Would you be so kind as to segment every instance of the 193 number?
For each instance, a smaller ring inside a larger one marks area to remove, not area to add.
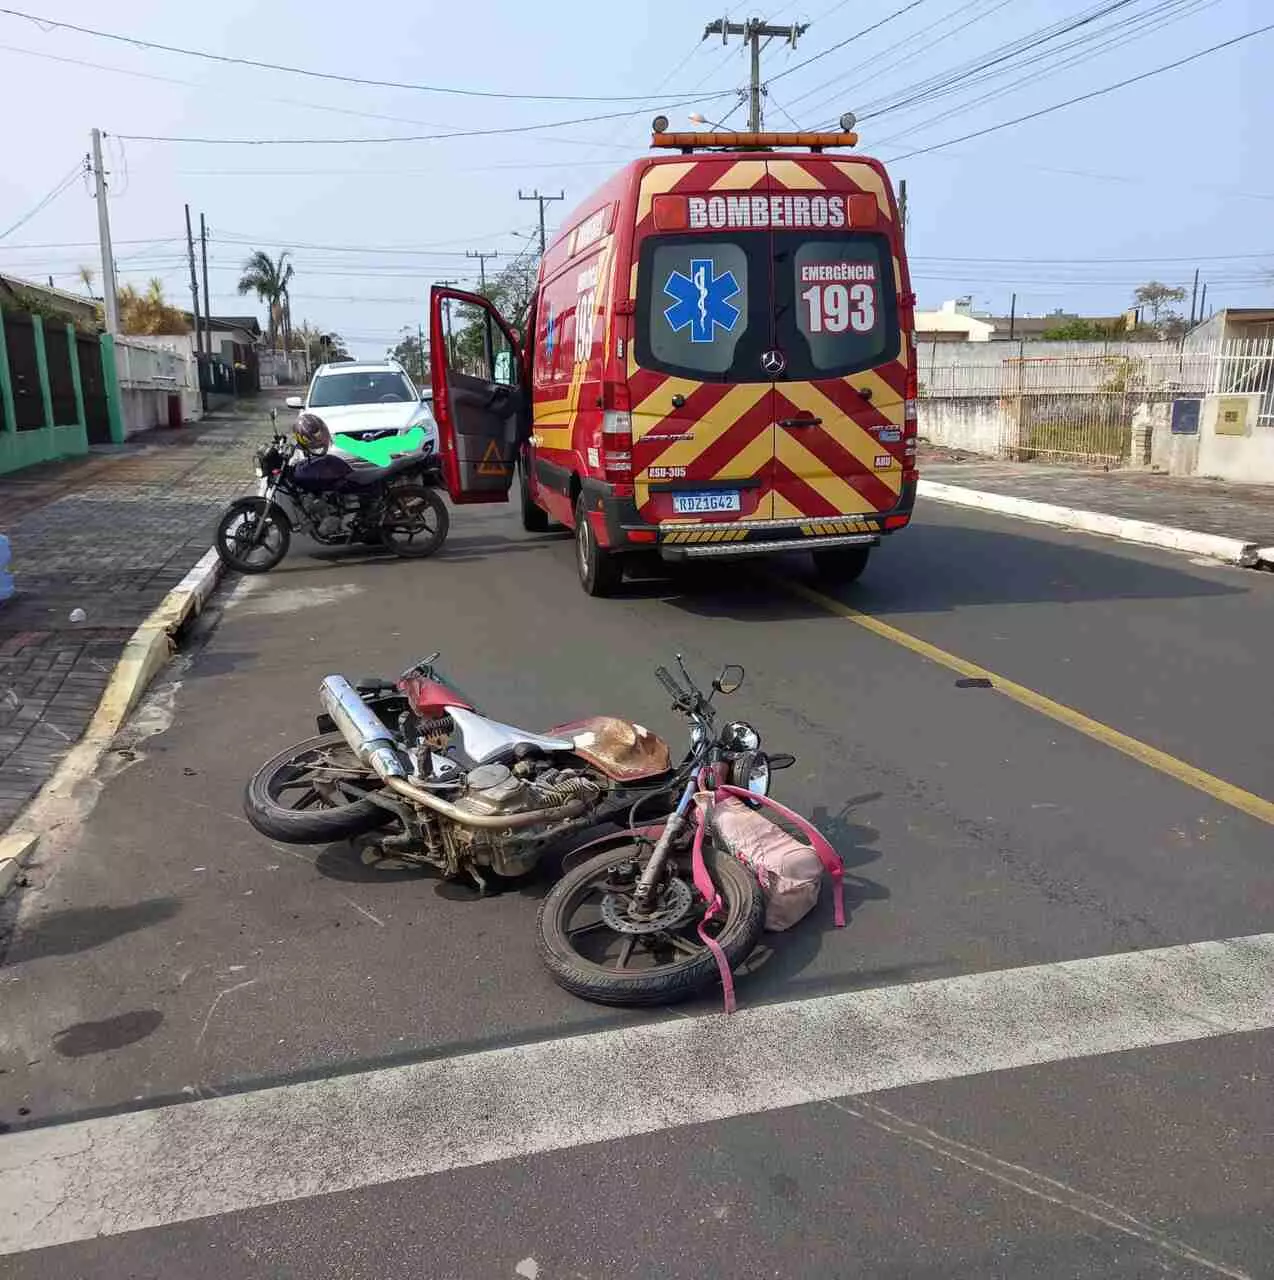
[[[868,283],[856,283],[852,285],[841,283],[814,284],[802,292],[801,297],[807,308],[807,326],[810,333],[840,333],[850,330],[859,333],[870,332],[876,325],[876,309],[874,286]]]

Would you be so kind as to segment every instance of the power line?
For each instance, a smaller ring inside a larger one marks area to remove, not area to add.
[[[0,233],[1,241],[28,222],[73,185],[76,178],[87,171],[85,161],[81,160],[32,208],[4,231]]]
[[[177,54],[225,64],[296,75],[328,81],[379,88],[387,88],[466,97],[524,101],[612,102],[650,102],[658,96],[655,92],[639,95],[596,95],[534,94],[457,88],[373,79],[311,69],[165,44],[119,33],[100,30],[1,7],[0,14],[32,21],[42,29],[59,28],[144,49]]]
[[[400,135],[377,137],[303,138],[220,138],[165,135],[144,135],[116,134],[115,137],[130,141],[216,145],[267,146],[296,145],[363,145],[408,142],[422,142],[474,137],[517,134],[620,119],[628,119],[645,114],[644,108],[634,110],[606,113],[564,120],[421,135]],[[666,104],[667,110],[735,95],[735,89],[680,100]]]
[[[876,146],[884,146],[925,129],[928,125],[947,118],[955,111],[962,113],[973,107],[1006,95],[1023,85],[1033,85],[1068,68],[1086,63],[1108,51],[1139,39],[1215,3],[1220,0],[1164,0],[1151,9],[1128,17],[1110,27],[1100,29],[1057,49],[1046,50],[1020,62],[948,87],[910,105],[897,108],[904,115],[933,100],[949,93],[958,93],[985,80],[993,80],[1008,72],[1026,67],[1034,62],[1055,58],[1053,64],[1037,69],[975,97],[962,100],[954,107],[948,106],[932,116],[902,128],[899,132],[877,142]],[[1111,38],[1063,57],[1056,56],[1075,46],[1090,45],[1094,39],[1108,34]],[[1132,27],[1121,34],[1109,35],[1119,27]],[[886,106],[876,116],[887,114],[895,109]],[[1182,5],[1194,6],[1183,10]]]
[[[943,87],[920,94],[911,102],[885,106],[866,115],[864,119],[874,119],[896,111],[905,114],[948,95],[957,93],[1041,62],[1050,63],[976,97],[964,100],[957,106],[960,111],[1007,94],[1023,84],[1033,84],[1062,70],[1091,61],[1105,52],[1146,36],[1163,27],[1219,2],[1215,0],[1162,0],[1148,9],[1129,15],[1106,27],[1097,28],[1068,43],[976,75],[954,79]],[[948,107],[937,115],[904,129],[898,136],[917,131],[935,120],[944,119],[953,109]]]
[[[1041,117],[1075,104],[1096,98],[1170,70],[1177,68],[1261,34],[1274,30],[1274,22],[1244,33],[1181,58],[1107,86],[997,124],[890,158],[889,163],[894,163],[989,134],[1005,128]]]
[[[881,27],[926,2],[926,0],[912,0],[906,5],[821,52],[770,77],[770,82],[786,77],[842,48],[865,35]]]

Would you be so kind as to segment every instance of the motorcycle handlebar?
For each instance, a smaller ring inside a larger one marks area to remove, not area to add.
[[[677,703],[684,703],[687,699],[688,695],[678,684],[669,671],[664,666],[658,666],[655,670],[656,676],[664,687]]]

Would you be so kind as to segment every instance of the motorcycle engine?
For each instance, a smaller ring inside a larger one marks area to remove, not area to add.
[[[343,521],[337,506],[322,498],[310,497],[305,500],[306,513],[313,519],[316,533],[319,537],[336,537],[343,531]]]
[[[515,771],[500,762],[477,766],[467,774],[465,791],[452,802],[459,807],[484,816],[492,816],[559,807],[574,799],[599,796],[602,789],[581,770],[551,768],[545,765],[534,771],[518,764]],[[535,866],[539,856],[537,836],[544,830],[538,826],[528,829],[525,840],[487,830],[452,826],[453,833],[467,848],[468,854],[481,864],[491,865],[498,874],[509,877],[524,874]]]

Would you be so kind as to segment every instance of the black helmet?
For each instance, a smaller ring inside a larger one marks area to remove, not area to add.
[[[322,419],[316,414],[304,411],[299,417],[294,428],[294,437],[302,449],[311,456],[320,456],[326,453],[332,442],[331,432]]]

